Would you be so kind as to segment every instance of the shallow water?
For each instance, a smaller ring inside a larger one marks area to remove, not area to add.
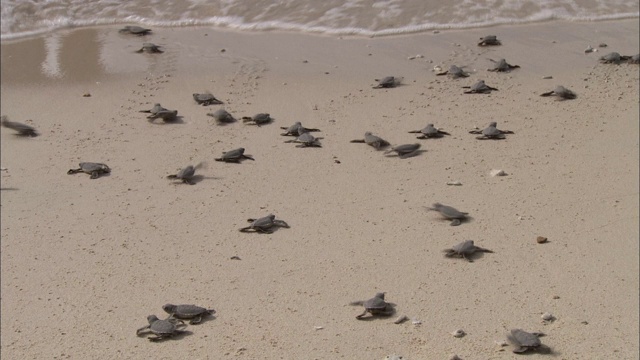
[[[635,0],[453,0],[446,1],[434,0],[280,0],[140,0],[136,1],[120,0],[1,0],[1,40],[12,39],[45,33],[57,29],[110,24],[136,24],[150,26],[210,26],[252,31],[283,30],[330,34],[347,34],[371,36],[408,33],[439,29],[483,27],[492,25],[526,23],[552,20],[589,21],[639,17],[639,2]]]

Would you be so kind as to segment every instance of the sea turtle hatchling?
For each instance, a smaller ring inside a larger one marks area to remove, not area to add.
[[[541,343],[539,337],[546,335],[542,333],[530,333],[520,329],[512,329],[508,335],[507,333],[507,338],[513,347],[512,351],[515,353],[523,353],[529,350],[539,351],[543,352],[547,352],[551,349]]]
[[[479,43],[478,41],[478,46],[490,46],[501,45],[501,41],[497,39],[497,35],[486,35],[488,36],[481,37]]]
[[[637,54],[632,56],[631,56],[628,61],[629,64],[640,64],[640,53]]]
[[[489,59],[490,61],[494,63],[494,67],[489,69],[488,70],[488,71],[497,72],[508,72],[512,70],[513,69],[520,68],[520,66],[518,65],[512,65],[508,63],[507,63],[505,59],[501,59],[498,61],[494,61],[496,60]]]
[[[146,35],[152,31],[151,29],[148,29],[137,26],[126,26],[118,31],[121,33],[125,33],[130,34],[142,36],[140,35]]]
[[[559,85],[554,90],[540,94],[543,97],[554,96],[558,97],[558,100],[561,100],[574,99],[577,97],[576,93],[568,89],[563,86]]]
[[[156,336],[147,338],[151,341],[158,341],[167,338],[180,334],[185,332],[176,328],[181,325],[185,324],[180,320],[170,318],[163,320],[158,319],[157,315],[150,315],[146,318],[150,324],[141,328],[136,331],[136,335],[139,336],[149,332]]]
[[[218,124],[225,124],[232,123],[236,121],[237,121],[231,114],[224,109],[218,109],[218,110],[212,113],[207,113],[207,115],[213,117]]]
[[[246,149],[241,147],[241,148],[234,149],[226,152],[223,152],[223,155],[219,158],[215,158],[214,161],[232,162],[239,163],[241,160],[246,159],[251,160],[255,160],[252,156],[244,154],[245,150]]]
[[[396,152],[399,158],[403,159],[408,158],[414,156],[418,154],[418,150],[421,146],[421,144],[417,143],[413,143],[415,144],[405,144],[392,147],[390,150],[385,151],[385,155],[390,153],[392,152]]]
[[[27,136],[34,137],[39,136],[35,129],[31,126],[21,123],[17,122],[9,121],[7,116],[1,116],[0,120],[3,127],[5,127],[17,131],[16,135],[21,136]]]
[[[471,258],[472,255],[477,252],[482,252],[493,253],[493,251],[479,247],[474,245],[474,240],[466,240],[448,249],[444,250],[446,257],[459,257],[463,258],[469,262],[474,262]]]
[[[364,312],[356,316],[356,319],[361,319],[365,318],[367,312],[373,316],[388,316],[392,315],[394,311],[393,306],[385,301],[385,292],[380,292],[376,293],[374,297],[364,301],[355,301],[350,303],[350,305],[355,306],[364,306]]]
[[[600,63],[607,64],[619,64],[623,61],[627,61],[632,57],[630,56],[623,56],[616,52],[611,52],[599,58]]]
[[[85,173],[90,174],[90,179],[96,179],[103,174],[110,173],[111,169],[105,164],[102,163],[84,162],[79,163],[79,168],[73,169],[68,170],[67,174],[75,174],[81,172]]]
[[[374,147],[377,150],[379,150],[389,146],[390,144],[389,142],[375,135],[373,135],[370,131],[366,131],[364,135],[364,139],[358,139],[352,140],[349,142],[354,143],[365,143],[370,146]]]
[[[372,88],[393,88],[397,86],[402,82],[403,78],[404,77],[385,76],[387,77],[385,77],[381,79],[376,79],[374,80],[378,82],[378,85],[377,85]]]
[[[159,53],[163,53],[164,51],[160,49],[161,48],[157,45],[152,43],[143,43],[141,48],[135,52],[138,53],[147,53],[152,54]]]
[[[439,212],[443,217],[451,221],[450,226],[457,226],[461,224],[462,220],[466,219],[468,213],[459,211],[451,206],[444,205],[440,203],[435,203],[430,207],[426,207],[427,210]]]
[[[245,123],[251,125],[256,125],[259,127],[262,125],[267,124],[273,121],[273,118],[271,118],[269,113],[259,113],[251,117],[247,117],[249,116],[242,117],[243,123]]]
[[[163,310],[169,314],[171,319],[172,318],[190,320],[189,324],[193,325],[201,322],[203,316],[212,315],[217,312],[213,309],[207,309],[196,305],[184,304],[178,305],[170,304],[166,304],[162,306]]]
[[[280,134],[280,135],[285,136],[299,136],[303,133],[308,132],[319,132],[320,130],[316,128],[307,128],[303,126],[302,126],[301,122],[297,121],[292,125],[288,127],[280,127],[281,129],[286,130],[285,132]]]
[[[507,134],[514,134],[514,132],[509,130],[501,130],[497,128],[497,122],[490,122],[487,127],[482,130],[472,130],[468,133],[474,134],[478,134],[482,135],[475,138],[481,140],[488,140],[486,139],[495,140],[502,140],[506,138],[504,135]]]
[[[471,86],[466,86],[462,87],[465,88],[470,89],[463,92],[466,94],[486,94],[491,92],[492,91],[498,91],[498,89],[490,86],[486,85],[484,80],[480,80]]]
[[[151,114],[147,117],[147,118],[149,122],[153,122],[154,120],[159,118],[163,120],[165,123],[169,122],[173,122],[177,120],[177,116],[178,112],[177,110],[171,110],[163,109]]]
[[[218,105],[223,104],[223,102],[217,99],[215,96],[208,92],[204,93],[195,93],[194,92],[193,97],[197,104],[204,106],[213,105]]]
[[[167,178],[170,179],[178,179],[182,181],[182,183],[186,183],[190,185],[194,185],[195,183],[193,179],[195,175],[195,171],[205,165],[203,162],[202,162],[194,166],[191,165],[179,170],[177,174],[168,175]]]
[[[239,229],[239,231],[244,232],[254,232],[271,234],[276,228],[280,227],[289,228],[289,225],[285,221],[281,220],[276,220],[274,214],[270,214],[264,217],[256,219],[246,219],[252,225]]]
[[[160,103],[155,103],[153,107],[151,109],[147,110],[140,110],[139,112],[145,113],[156,114],[161,111],[167,111],[169,110],[163,107],[162,107]]]
[[[419,133],[422,134],[416,138],[420,139],[439,138],[440,138],[444,136],[445,135],[450,135],[450,133],[441,130],[433,126],[435,125],[430,123],[430,124],[425,125],[427,126],[420,130],[417,130],[409,131],[409,133]]]
[[[451,65],[449,69],[445,71],[440,72],[436,74],[438,76],[447,75],[452,78],[470,77],[469,76],[471,75],[469,73],[464,71],[462,68],[455,65]]]
[[[320,140],[324,138],[320,137],[315,137],[311,134],[307,132],[303,132],[303,133],[293,140],[288,140],[284,142],[287,143],[296,143],[300,144],[295,146],[297,147],[322,147],[322,146],[319,141]]]

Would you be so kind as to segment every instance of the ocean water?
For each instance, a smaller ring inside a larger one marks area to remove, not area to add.
[[[13,39],[46,33],[57,29],[112,24],[137,24],[151,27],[210,26],[248,31],[280,30],[345,35],[377,36],[426,31],[437,29],[470,28],[504,24],[528,23],[555,20],[578,21],[591,21],[639,17],[639,0],[320,0],[103,0],[1,0],[1,39]]]

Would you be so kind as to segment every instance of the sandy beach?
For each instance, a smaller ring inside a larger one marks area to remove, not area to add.
[[[553,354],[534,354],[529,358],[584,359],[639,359],[639,65],[598,63],[598,58],[612,51],[631,56],[638,53],[639,23],[636,19],[583,23],[557,22],[384,37],[340,37],[276,32],[242,33],[207,28],[156,28],[145,38],[120,34],[117,26],[65,31],[1,45],[1,109],[9,119],[34,126],[41,136],[22,139],[6,128],[1,129],[1,358],[6,359],[139,359],[151,357],[163,359],[380,359],[394,353],[409,359],[511,359],[520,356],[498,344],[513,327],[547,334],[541,339]],[[218,311],[200,324],[186,326],[187,334],[156,343],[135,335],[150,313],[164,319],[163,303],[196,304]],[[422,153],[404,160],[350,140],[362,138],[368,130],[396,145],[420,142]],[[298,148],[279,133],[295,121],[320,130],[322,148]],[[348,304],[371,297],[382,291],[397,313],[361,322],[355,318],[363,309]],[[223,107],[237,118],[268,112],[275,121],[259,127],[236,122],[222,127],[205,114]],[[247,219],[271,214],[291,225],[269,234],[241,233]],[[474,257],[474,262],[444,257],[442,251],[464,240],[494,251]],[[456,227],[425,208],[438,201],[469,213],[469,219]],[[156,103],[178,111],[178,123],[150,123],[141,112]],[[67,175],[67,171],[84,161],[109,164],[112,173],[92,181],[87,174]],[[492,122],[514,133],[499,141],[479,141],[469,131]],[[206,162],[194,186],[173,182],[165,177],[198,162]],[[213,161],[224,152],[241,146],[256,159],[236,164]],[[433,66],[463,65],[471,76],[460,79],[434,75]],[[411,132],[430,123],[452,135],[419,141]],[[538,96],[560,84],[578,93],[574,101]],[[389,75],[404,77],[401,87],[374,90],[375,80]],[[193,101],[192,93],[212,92],[224,105],[200,106]],[[487,94],[463,94],[464,88],[481,79],[498,90]],[[492,61],[503,58],[521,67],[508,73],[488,72]],[[504,45],[479,48],[479,37],[495,33]],[[144,41],[162,45],[163,54],[137,54]],[[541,314],[552,313],[556,321],[542,323]],[[508,176],[490,177],[493,169],[502,169]],[[461,328],[467,335],[458,339],[450,333]],[[399,315],[406,315],[411,321],[393,324]],[[548,243],[537,244],[537,236],[548,237]],[[589,44],[599,51],[584,54]]]

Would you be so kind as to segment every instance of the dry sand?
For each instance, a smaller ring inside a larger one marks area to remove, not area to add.
[[[638,359],[639,142],[639,74],[638,65],[600,65],[596,59],[611,50],[630,55],[638,53],[639,23],[635,20],[588,23],[551,23],[375,38],[328,37],[285,33],[234,33],[203,28],[157,29],[145,39],[117,34],[117,27],[93,28],[2,44],[2,115],[34,125],[42,135],[32,139],[16,138],[8,128],[1,131],[2,199],[1,357],[5,359],[138,359],[150,357],[166,359],[381,359],[392,352],[410,359],[445,359],[455,353],[464,359],[501,359],[518,357],[495,344],[511,327],[547,333],[543,339],[558,359]],[[149,314],[165,316],[160,306],[168,302],[197,304],[217,309],[217,317],[187,328],[191,334],[156,344],[134,335]],[[275,123],[260,127],[238,123],[219,127],[205,114],[222,106],[198,107],[190,94],[210,90],[237,117],[269,112]],[[348,302],[368,298],[383,290],[398,312],[423,323],[394,325],[395,317],[361,321],[354,319],[361,310]],[[366,145],[349,143],[369,130],[396,144],[420,142],[425,152],[408,160],[388,157]],[[322,148],[299,148],[284,142],[280,128],[296,121],[322,130]],[[274,213],[292,226],[269,235],[239,233],[247,218]],[[442,250],[468,238],[496,253],[479,256],[474,263],[443,257]],[[202,160],[209,163],[197,185],[173,185],[164,176]],[[455,228],[424,207],[438,201],[470,213],[471,220]],[[150,124],[139,111],[157,103],[180,112],[181,124]],[[468,131],[492,121],[516,133],[501,141],[478,141]],[[65,172],[82,161],[105,162],[113,173],[96,180]],[[220,152],[242,146],[256,159],[237,165],[212,161]],[[440,140],[416,140],[408,131],[423,128],[429,122],[453,134]],[[435,76],[432,67],[465,64],[472,76],[457,80]],[[482,79],[500,90],[489,95],[462,95],[462,87]],[[563,101],[538,96],[561,84],[577,92],[577,100]],[[488,73],[489,59],[503,58],[522,67],[510,73]],[[374,79],[388,75],[404,76],[404,85],[393,89],[373,89]],[[147,40],[164,46],[166,53],[158,55],[133,53]],[[478,37],[493,33],[503,40],[503,47],[476,47]],[[609,44],[594,54],[583,53],[587,45]],[[542,325],[540,316],[549,311],[558,320]],[[490,177],[491,169],[503,169],[509,176]],[[456,339],[449,333],[460,328],[468,335]],[[539,235],[550,238],[548,244],[536,244]]]

